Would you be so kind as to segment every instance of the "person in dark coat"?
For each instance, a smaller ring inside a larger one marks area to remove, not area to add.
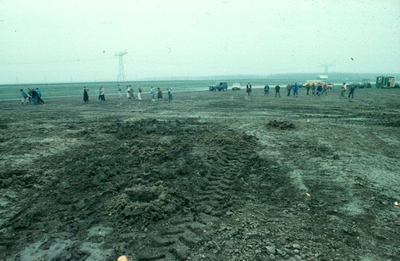
[[[310,83],[307,83],[306,86],[307,91],[307,95],[309,95],[309,92],[311,87]]]
[[[323,88],[322,89],[322,84],[320,83],[318,83],[317,88],[317,94],[316,92],[317,97],[321,96]]]
[[[41,96],[42,98],[42,94],[40,90],[38,89],[40,88],[36,88],[37,96],[37,100],[38,104],[42,104],[40,103],[44,104],[45,103],[42,99]]]
[[[356,87],[356,85],[354,84],[352,84],[349,89],[349,93],[348,98],[350,98],[354,99],[354,94]]]
[[[88,93],[89,89],[85,86],[84,87],[83,91],[84,89],[83,96],[83,100],[85,103],[89,102],[89,97]]]
[[[249,97],[250,95],[250,94],[252,91],[252,86],[249,82],[246,86],[246,91],[248,95]]]
[[[290,96],[291,95],[292,85],[289,83],[286,88],[287,92],[287,96]]]
[[[31,96],[33,101],[35,105],[38,105],[38,94],[35,89],[32,89],[31,94],[32,92]]]
[[[157,96],[158,100],[162,99],[163,98],[162,95],[162,91],[160,87],[158,87],[158,92]]]
[[[270,88],[268,82],[264,87],[264,94],[268,96],[269,96],[269,94]]]
[[[275,87],[275,97],[279,96],[280,97],[281,97],[280,92],[280,87],[281,86],[277,85]]]

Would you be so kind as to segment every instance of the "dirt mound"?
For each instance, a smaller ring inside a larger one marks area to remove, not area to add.
[[[296,129],[296,127],[294,123],[292,122],[280,120],[271,120],[273,121],[269,121],[266,125],[267,128],[271,128],[283,130],[292,130]]]
[[[32,211],[22,212],[12,227],[36,232],[37,236],[44,235],[39,229],[44,226],[50,231],[65,231],[71,238],[71,233],[78,237],[86,237],[86,231],[99,224],[113,228],[114,232],[108,235],[107,242],[125,242],[134,253],[138,253],[138,260],[150,260],[160,258],[177,259],[187,259],[199,243],[211,235],[206,235],[204,226],[210,222],[216,222],[230,215],[237,206],[242,204],[240,199],[248,188],[249,178],[254,168],[260,169],[267,163],[258,157],[256,151],[257,139],[244,133],[230,130],[216,124],[206,124],[191,119],[163,121],[151,119],[134,122],[124,122],[118,121],[112,123],[87,125],[82,129],[76,127],[73,137],[89,141],[65,153],[69,157],[60,156],[45,159],[42,163],[43,168],[52,168],[52,182],[46,184],[39,182],[43,188],[38,196],[41,201],[30,201]],[[28,175],[31,171],[20,171],[8,172],[8,177],[2,181],[2,186],[9,186],[12,182],[7,179],[17,179],[23,175]],[[73,241],[64,246],[68,249],[73,248],[86,257],[95,254],[82,250],[83,246],[77,241]],[[127,227],[136,232],[125,236]],[[36,249],[32,254],[40,256],[40,249]],[[29,232],[21,232],[19,236],[24,238]],[[17,244],[7,251],[12,253]],[[113,249],[107,249],[106,253],[113,253]],[[109,254],[109,259],[114,260],[115,256]],[[30,179],[29,186],[36,182]],[[43,211],[53,214],[48,217]],[[126,250],[127,245],[118,245]],[[20,185],[27,187],[27,182]]]

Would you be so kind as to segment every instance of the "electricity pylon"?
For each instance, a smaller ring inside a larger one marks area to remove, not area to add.
[[[125,74],[124,71],[124,67],[123,56],[127,54],[127,53],[126,49],[124,52],[115,53],[115,56],[118,56],[119,60],[119,66],[117,80],[119,82],[125,82],[126,80]]]
[[[336,63],[332,63],[330,64],[326,63],[324,64],[320,64],[320,66],[325,68],[324,72],[327,76],[328,74],[329,67],[334,66],[336,66],[334,64]]]

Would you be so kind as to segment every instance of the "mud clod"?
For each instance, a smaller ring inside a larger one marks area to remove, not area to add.
[[[271,128],[283,130],[293,130],[297,128],[293,122],[285,121],[275,120],[271,120],[273,121],[269,121],[266,125],[267,128]]]

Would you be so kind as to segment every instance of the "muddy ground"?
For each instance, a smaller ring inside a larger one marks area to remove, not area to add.
[[[174,102],[161,101],[153,104],[147,96],[142,102],[106,97],[106,102],[92,100],[86,105],[77,98],[47,100],[45,105],[22,106],[17,102],[0,102],[0,260],[115,260],[123,254],[135,260],[400,260],[400,208],[393,203],[400,200],[400,92],[396,90],[357,90],[355,100],[340,99],[338,91],[333,91],[326,97],[317,98],[300,93],[300,98],[286,97],[282,94],[282,98],[266,97],[256,89],[249,98],[244,91],[175,93]]]

